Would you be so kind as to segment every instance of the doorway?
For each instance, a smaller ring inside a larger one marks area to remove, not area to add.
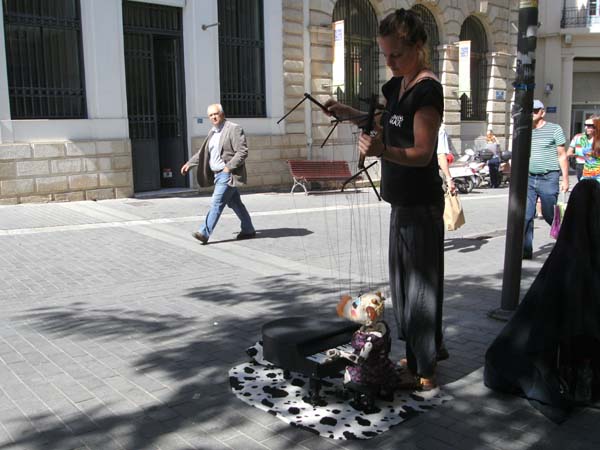
[[[129,128],[132,149],[134,192],[142,192],[167,188],[188,187],[188,179],[180,174],[180,168],[187,159],[187,139],[185,125],[185,102],[181,16],[180,8],[126,1],[123,4],[124,44]]]
[[[584,121],[592,116],[600,113],[600,106],[588,105],[583,106],[573,105],[572,109],[570,136],[567,138],[571,138],[577,134],[585,132],[584,127]]]

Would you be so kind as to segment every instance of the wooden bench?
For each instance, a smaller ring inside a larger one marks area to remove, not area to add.
[[[309,182],[320,182],[333,181],[342,182],[347,180],[352,176],[347,161],[343,160],[287,160],[294,183],[290,192],[293,193],[296,186],[301,186],[308,195]],[[358,176],[355,181],[361,178]]]

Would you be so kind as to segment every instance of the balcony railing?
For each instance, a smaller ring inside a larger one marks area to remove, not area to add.
[[[563,9],[561,24],[561,28],[583,28],[590,27],[594,25],[600,25],[600,16],[593,15],[589,15],[587,8],[567,7]]]

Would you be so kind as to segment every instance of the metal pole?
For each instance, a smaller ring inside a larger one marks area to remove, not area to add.
[[[501,303],[501,308],[490,312],[490,317],[507,321],[519,304],[526,203],[527,195],[528,171],[531,146],[533,97],[535,84],[535,53],[537,40],[538,12],[538,0],[520,0],[519,9],[516,78],[514,83],[515,91],[515,101],[512,112],[514,128],[513,134],[511,180],[509,187],[509,202],[507,218],[507,229]]]

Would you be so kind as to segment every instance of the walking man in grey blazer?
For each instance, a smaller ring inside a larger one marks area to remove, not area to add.
[[[215,186],[212,197],[210,209],[204,221],[192,235],[203,244],[207,243],[213,232],[223,210],[226,205],[232,209],[241,221],[241,231],[237,236],[237,240],[255,238],[256,233],[249,214],[241,199],[237,186],[245,184],[247,179],[245,163],[248,153],[248,149],[243,129],[240,125],[226,120],[223,108],[220,104],[213,104],[207,107],[207,114],[213,126],[198,152],[187,162],[181,168],[181,172],[184,176],[191,167],[198,166],[197,173],[198,184],[202,187]]]

